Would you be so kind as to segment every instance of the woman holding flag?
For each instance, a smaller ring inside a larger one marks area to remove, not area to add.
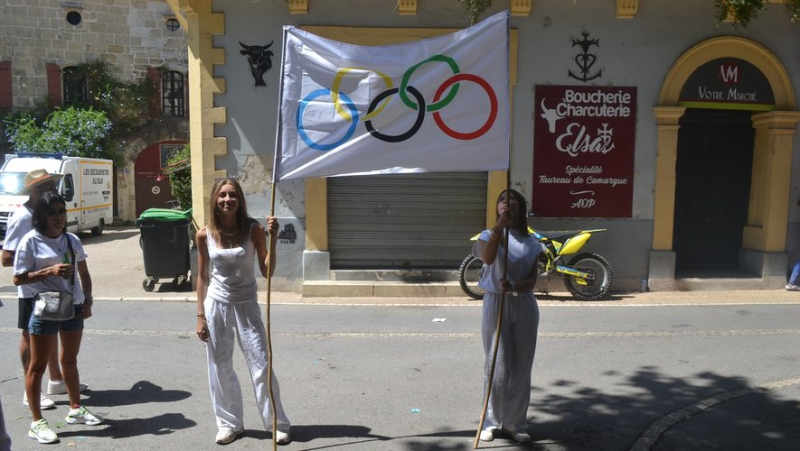
[[[197,232],[196,241],[199,249],[197,295],[197,334],[199,339],[207,343],[207,352],[210,392],[219,431],[216,436],[216,444],[231,443],[244,432],[242,397],[239,381],[232,365],[235,330],[249,367],[258,406],[264,426],[269,431],[272,425],[267,376],[268,372],[266,340],[266,331],[257,300],[257,284],[254,272],[254,258],[257,254],[261,276],[268,277],[268,267],[274,273],[275,263],[274,252],[268,254],[265,230],[258,222],[248,216],[243,192],[238,182],[230,178],[216,182],[211,193],[209,211],[213,212],[208,226]],[[277,419],[276,443],[283,444],[290,443],[290,422],[283,409],[277,380],[273,373],[271,382]],[[277,240],[278,223],[275,217],[269,217],[266,222],[273,249]]]
[[[496,430],[505,430],[518,442],[531,442],[531,437],[526,429],[527,410],[530,400],[532,366],[536,347],[539,319],[538,305],[532,291],[536,284],[538,273],[537,259],[541,248],[541,243],[527,232],[526,201],[522,194],[514,190],[506,190],[497,199],[497,220],[494,228],[483,231],[473,248],[473,254],[484,261],[486,266],[478,285],[485,290],[483,302],[482,336],[486,357],[484,390],[491,389],[484,424],[479,436],[482,441],[493,441]],[[499,338],[495,373],[491,372],[495,337]],[[498,314],[502,302],[504,311],[499,334],[497,332]],[[504,231],[507,227],[507,240],[504,244]]]

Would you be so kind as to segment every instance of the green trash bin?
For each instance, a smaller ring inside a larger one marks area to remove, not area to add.
[[[145,291],[152,291],[160,279],[170,279],[176,288],[180,288],[185,284],[189,277],[190,266],[189,253],[192,224],[191,210],[184,211],[171,209],[151,208],[142,213],[136,223],[140,230],[140,246],[143,251],[144,266],[146,278],[141,282]]]

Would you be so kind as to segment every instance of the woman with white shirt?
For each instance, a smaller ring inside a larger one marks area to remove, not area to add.
[[[538,273],[537,261],[541,246],[539,240],[528,233],[526,200],[515,189],[502,192],[497,201],[497,220],[494,228],[483,231],[473,248],[473,254],[482,260],[486,266],[478,285],[485,291],[483,302],[482,335],[485,353],[485,375],[484,390],[487,390],[497,328],[497,320],[500,304],[504,302],[496,365],[486,416],[480,438],[483,442],[495,439],[495,431],[504,430],[518,442],[524,443],[532,441],[526,428],[527,412],[530,400],[532,368],[536,346],[539,320],[538,304],[532,291],[536,284]],[[504,231],[508,227],[508,259],[504,242]]]
[[[42,416],[40,403],[41,381],[50,356],[54,351],[60,336],[62,349],[61,358],[62,370],[71,408],[65,420],[69,424],[81,423],[92,426],[102,424],[104,418],[93,414],[81,404],[77,358],[80,349],[85,319],[92,317],[92,283],[86,260],[86,254],[79,239],[73,234],[66,232],[66,202],[58,193],[48,192],[38,199],[33,212],[33,230],[23,237],[17,249],[14,268],[14,284],[23,287],[23,295],[32,302],[35,295],[41,292],[56,291],[72,293],[74,301],[74,318],[62,321],[43,320],[32,314],[28,324],[31,346],[31,360],[26,377],[26,393],[33,419],[28,436],[40,443],[53,443],[60,439]]]
[[[265,230],[259,223],[248,217],[244,195],[238,181],[226,179],[217,182],[212,189],[209,208],[212,213],[209,225],[198,232],[195,239],[198,247],[197,320],[197,334],[200,340],[206,341],[210,391],[218,428],[216,443],[225,444],[232,442],[244,431],[243,410],[241,388],[232,364],[235,329],[239,338],[239,343],[249,367],[258,407],[264,426],[269,431],[272,427],[271,412],[267,382],[267,364],[266,331],[257,300],[257,285],[253,262],[256,257],[261,274],[266,279],[268,266],[274,272],[276,255],[268,253]],[[290,423],[282,407],[277,379],[273,374],[272,385],[277,417],[276,443],[283,444],[290,443]],[[278,223],[275,217],[268,217],[267,224],[273,250],[277,241]]]

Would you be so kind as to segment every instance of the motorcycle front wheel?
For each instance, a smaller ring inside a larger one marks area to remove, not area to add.
[[[484,270],[485,266],[482,260],[472,255],[468,255],[462,262],[459,269],[459,282],[462,289],[468,296],[476,300],[482,300],[484,292],[478,285],[478,283]]]
[[[596,300],[604,297],[610,289],[613,277],[611,268],[608,262],[602,256],[592,253],[584,253],[576,256],[570,261],[569,266],[574,269],[594,275],[593,280],[581,278],[564,274],[564,282],[566,287],[571,294],[577,298],[584,300]]]

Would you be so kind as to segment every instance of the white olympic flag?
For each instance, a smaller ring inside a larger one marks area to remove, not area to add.
[[[406,43],[383,46],[357,46],[329,40],[291,26],[284,27],[280,104],[273,181],[333,176],[425,172],[461,172],[509,169],[509,68],[508,15],[506,11],[492,16],[472,27],[447,35]]]

